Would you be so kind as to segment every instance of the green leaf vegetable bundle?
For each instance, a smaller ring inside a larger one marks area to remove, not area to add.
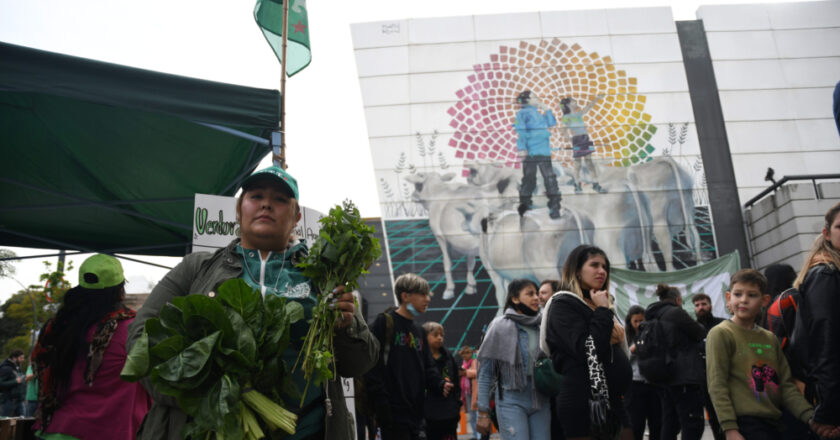
[[[191,295],[175,298],[161,309],[159,317],[146,321],[143,333],[128,355],[120,378],[133,382],[148,377],[152,386],[161,393],[175,398],[179,406],[191,418],[181,432],[182,438],[203,439],[239,439],[280,438],[285,435],[281,432],[294,433],[297,416],[279,405],[281,395],[298,395],[281,355],[290,343],[290,325],[304,317],[301,304],[273,295],[263,296],[240,279],[231,279],[222,284],[214,298],[202,295]]]
[[[340,313],[331,307],[334,296],[332,292],[338,286],[345,286],[345,291],[349,292],[358,288],[358,280],[363,275],[369,273],[367,269],[381,254],[379,242],[374,236],[375,230],[364,223],[355,205],[350,200],[345,200],[342,205],[333,207],[327,215],[319,221],[322,225],[319,235],[306,258],[296,266],[302,269],[303,275],[309,278],[318,291],[318,301],[312,312],[312,319],[295,367],[301,364],[308,385],[313,379],[316,385],[336,377],[333,341],[335,324],[340,318]],[[300,403],[305,399],[305,389]]]

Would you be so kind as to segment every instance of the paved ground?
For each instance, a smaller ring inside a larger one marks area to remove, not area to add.
[[[706,427],[703,435],[702,440],[714,440],[711,429],[707,422]],[[473,438],[471,434],[469,435],[460,435],[458,440],[470,440]],[[498,434],[494,434],[491,436],[491,440],[500,440],[500,436]]]

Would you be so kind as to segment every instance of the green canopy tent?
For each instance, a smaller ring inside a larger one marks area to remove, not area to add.
[[[269,138],[279,122],[280,94],[275,90],[257,89],[171,75],[0,43],[0,246],[9,246],[173,256],[185,255],[191,241],[194,193],[234,195],[243,177],[248,175],[271,149]]]

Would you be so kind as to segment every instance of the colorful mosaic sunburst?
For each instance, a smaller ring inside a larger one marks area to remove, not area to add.
[[[517,135],[512,125],[520,106],[516,102],[517,95],[524,90],[530,90],[552,109],[558,123],[551,131],[551,143],[554,160],[570,164],[572,160],[571,142],[562,134],[562,98],[573,97],[582,108],[598,95],[603,95],[583,117],[596,150],[593,157],[608,161],[612,166],[627,166],[648,160],[654,148],[649,142],[657,128],[650,122],[651,116],[644,112],[646,96],[637,94],[637,79],[616,68],[609,56],[600,57],[596,52],[588,53],[576,44],[570,46],[555,38],[550,42],[543,40],[536,44],[521,42],[518,48],[500,46],[499,53],[490,55],[490,62],[475,65],[468,79],[471,84],[455,92],[459,101],[447,111],[451,118],[450,125],[456,130],[448,145],[457,149],[456,158],[501,162],[513,167],[519,167],[516,151]]]

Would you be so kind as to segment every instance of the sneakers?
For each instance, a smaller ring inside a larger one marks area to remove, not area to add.
[[[555,209],[550,209],[549,215],[551,219],[557,219],[561,217],[560,209],[558,208],[553,208]]]
[[[595,183],[593,186],[593,189],[599,193],[607,193],[607,190],[599,185],[599,183]]]
[[[580,183],[578,182],[574,184],[574,190],[576,194],[578,194],[582,193],[582,187]]]
[[[528,209],[530,204],[521,203],[518,206],[517,211],[521,217],[522,216],[523,216]]]

